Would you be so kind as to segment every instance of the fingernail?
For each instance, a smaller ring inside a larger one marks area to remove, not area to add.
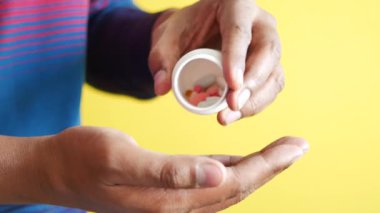
[[[300,152],[295,153],[291,161],[290,161],[292,165],[294,163],[302,157],[305,153],[300,151]]]
[[[214,187],[220,185],[223,180],[223,173],[219,167],[213,164],[209,163],[205,163],[205,164],[198,165],[196,168],[196,177],[197,185],[200,187]]]
[[[299,147],[302,149],[292,149],[291,151],[287,151],[289,155],[290,159],[289,160],[290,164],[292,164],[299,160],[306,152],[305,153],[304,147]]]
[[[303,143],[301,147],[304,153],[304,154],[308,152],[310,148],[309,144],[307,143]]]
[[[283,147],[279,146],[281,147],[273,147],[271,153],[268,158],[269,159],[274,162],[271,162],[279,172],[280,172],[286,169],[301,158],[304,154],[303,150],[296,148],[288,146],[289,147]]]
[[[225,121],[226,125],[232,124],[231,123],[236,121],[240,119],[242,115],[240,111],[230,111],[226,113]]]
[[[163,85],[166,79],[166,75],[167,75],[165,71],[163,70],[161,70],[157,72],[154,77],[155,91],[158,94],[162,93],[161,92],[162,85]]]
[[[249,99],[251,95],[251,93],[249,89],[245,89],[239,94],[238,99],[238,108],[240,111],[241,107],[242,109],[243,107]]]

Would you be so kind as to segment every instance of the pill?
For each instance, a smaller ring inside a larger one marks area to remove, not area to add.
[[[196,103],[197,99],[197,93],[193,93],[188,99],[189,103],[193,105],[196,105],[197,101]]]
[[[193,91],[192,91],[191,95],[188,97],[187,98],[188,102],[194,105],[195,101],[194,103],[195,97],[199,94],[197,93]]]
[[[200,107],[209,107],[213,105],[219,101],[221,96],[223,93],[226,86],[226,84],[223,77],[217,77],[213,75],[208,75],[195,82],[193,85],[194,85],[192,89],[187,90],[184,94],[189,103],[195,106]]]
[[[206,100],[209,95],[205,92],[202,92],[198,94],[198,97],[200,101],[202,101]]]
[[[201,86],[197,84],[196,84],[193,89],[193,91],[197,93],[201,93],[203,89],[202,86]]]
[[[191,97],[191,96],[193,92],[192,90],[188,90],[185,92],[185,96],[188,98]]]
[[[214,84],[207,88],[206,92],[210,95],[208,96],[219,96],[219,87],[218,85],[214,83]]]
[[[206,92],[203,92],[199,93],[194,93],[194,95],[190,97],[189,101],[192,105],[196,106],[201,102],[205,100],[207,100],[205,99],[209,96],[208,95]]]

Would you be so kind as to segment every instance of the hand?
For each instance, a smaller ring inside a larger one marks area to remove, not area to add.
[[[184,53],[200,47],[214,47],[220,40],[223,59],[224,76],[229,87],[227,98],[228,108],[218,114],[218,120],[221,124],[226,125],[245,117],[251,116],[258,113],[273,101],[284,86],[284,74],[280,64],[281,46],[278,34],[276,30],[276,22],[272,15],[261,9],[251,0],[202,0],[190,6],[178,11],[170,10],[164,13],[156,22],[152,36],[152,46],[149,61],[150,68],[154,77],[156,94],[163,95],[171,89],[171,73],[175,64]]]
[[[288,167],[308,149],[307,143],[301,139],[295,138],[283,138],[273,143],[261,151],[244,157],[234,156],[170,156],[145,150],[137,145],[135,141],[127,135],[112,129],[89,127],[75,127],[67,130],[46,140],[39,152],[43,168],[47,175],[39,185],[39,188],[44,190],[34,202],[47,203],[67,206],[102,212],[215,212],[235,204],[243,199],[273,177]]]

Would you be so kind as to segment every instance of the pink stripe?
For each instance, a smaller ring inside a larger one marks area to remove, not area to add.
[[[50,55],[46,57],[40,58],[35,58],[22,61],[17,61],[6,65],[0,66],[0,70],[1,70],[16,66],[16,65],[20,65],[24,64],[37,62],[40,61],[45,61],[46,59],[57,58],[64,56],[71,52],[66,52],[68,53],[64,53],[55,55]],[[74,52],[79,52],[84,53],[83,51],[76,51]]]
[[[92,8],[93,7],[97,7],[98,3],[99,5],[99,0],[91,0],[90,3],[90,7]]]
[[[105,1],[107,0],[93,0],[92,2],[91,0],[90,6],[91,8],[95,8],[97,9],[103,7],[105,4],[106,6]]]
[[[85,53],[82,51],[77,51],[73,52],[70,52],[58,55],[55,55],[43,58],[36,59],[20,62],[4,66],[0,66],[0,69],[4,69],[18,65],[29,63],[31,63],[41,61],[45,61],[50,59],[61,58],[69,56],[83,55]],[[45,68],[39,70],[29,69],[25,71],[22,71],[2,76],[0,74],[0,79],[4,79],[30,73],[36,72],[51,71],[51,69],[46,67],[43,67]]]
[[[79,4],[77,5],[68,5],[56,6],[52,8],[35,8],[27,10],[10,12],[2,13],[0,13],[0,18],[8,18],[13,17],[30,15],[35,14],[41,14],[41,13],[57,11],[63,10],[63,11],[71,9],[84,9],[89,7],[87,5]]]
[[[46,40],[35,42],[30,42],[21,44],[13,45],[15,46],[5,47],[0,47],[0,52],[10,51],[11,50],[15,49],[28,47],[33,46],[44,45],[57,42],[62,41],[70,40],[81,39],[85,38],[85,35],[81,34],[83,35],[70,36],[57,38]]]
[[[102,8],[106,8],[109,4],[109,0],[103,0]]]
[[[75,20],[71,20],[61,21],[53,23],[47,23],[43,25],[30,26],[26,26],[18,28],[8,29],[1,31],[0,30],[0,35],[4,35],[21,32],[33,30],[37,30],[49,28],[62,26],[74,24],[85,24],[85,20],[81,19],[77,19]]]
[[[110,3],[109,0],[94,0],[96,1],[91,1],[90,8],[90,9],[92,13],[103,9],[109,6]]]
[[[0,9],[16,8],[16,7],[20,8],[33,6],[37,6],[48,5],[52,3],[67,2],[69,1],[67,0],[54,0],[53,2],[49,0],[29,1],[15,0],[17,1],[13,1],[4,3],[0,2]],[[86,2],[88,1],[84,1],[82,2]]]
[[[77,16],[81,15],[83,16],[87,14],[86,11],[82,11],[80,12],[63,12],[59,14],[45,15],[41,14],[41,16],[39,17],[31,17],[13,20],[9,20],[3,21],[0,22],[0,27],[2,26],[6,26],[18,24],[22,24],[30,22],[37,22],[47,20],[55,19],[59,18],[63,18],[73,16]]]
[[[39,38],[54,35],[64,33],[83,32],[85,32],[86,28],[87,27],[73,27],[75,28],[62,29],[41,33],[32,34],[17,36],[9,38],[5,38],[1,39],[0,37],[0,44],[3,43],[14,42],[27,39],[34,38]]]
[[[74,47],[84,46],[84,42],[79,42],[81,43],[67,44],[51,47],[45,48],[41,48],[34,50],[26,51],[17,53],[4,56],[0,56],[0,59],[9,59],[11,58],[23,56],[23,55],[34,54],[40,53],[47,52],[55,50],[64,49]]]

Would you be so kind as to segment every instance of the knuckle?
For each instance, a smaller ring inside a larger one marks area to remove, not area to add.
[[[271,25],[273,26],[277,26],[277,19],[272,14],[265,10],[261,9],[262,18],[266,21]]]
[[[112,176],[120,173],[123,167],[120,163],[120,157],[124,155],[120,151],[120,147],[130,148],[130,144],[136,143],[132,137],[117,130],[109,128],[102,128],[101,131],[98,131],[97,134],[92,135],[93,138],[88,139],[94,142],[91,145],[91,154],[93,158],[98,159],[100,163],[97,166],[97,171],[106,176]],[[115,145],[115,141],[121,142],[117,144],[119,145]]]
[[[285,79],[284,75],[282,71],[280,71],[280,73],[278,75],[275,79],[275,85],[277,86],[278,90],[278,92],[284,91],[283,90],[285,87]]]
[[[243,184],[244,181],[241,181],[245,179],[237,169],[233,169],[232,175],[233,173],[233,180],[234,184],[233,188],[233,192],[235,199],[234,204],[238,203],[243,200],[250,194],[254,191],[256,190],[256,185]],[[231,198],[226,198],[229,199]]]
[[[248,117],[256,115],[259,111],[259,106],[255,98],[253,97],[251,97],[247,102],[246,106],[247,106],[243,111],[243,115],[244,117]]]
[[[175,167],[174,164],[170,163],[171,162],[166,162],[162,168],[160,175],[160,181],[165,188],[178,188],[180,185],[180,171],[177,170],[179,169]]]
[[[280,43],[275,41],[272,41],[270,47],[272,48],[270,49],[272,53],[278,61],[281,59],[282,51],[282,47]]]
[[[276,61],[280,61],[282,53],[282,47],[280,43],[274,40],[273,40],[266,42],[261,48],[264,52],[272,56],[275,62]]]
[[[231,167],[232,171],[232,173],[233,187],[232,185],[233,194],[239,195],[242,192],[246,190],[246,186],[243,185],[242,180],[244,180],[244,176],[243,178],[239,170],[234,167]]]
[[[274,26],[277,26],[277,22],[278,24],[276,17],[271,14],[267,12],[266,15],[267,13],[267,18],[268,22]]]
[[[241,38],[245,40],[243,41],[249,42],[253,39],[252,38],[251,28],[248,27],[238,23],[237,23],[232,26],[232,31],[233,35],[237,35]]]
[[[233,204],[236,204],[248,197],[251,194],[258,188],[258,184],[254,183],[251,182],[253,181],[245,181],[247,178],[243,176],[239,170],[234,167],[231,167],[232,171],[232,175],[231,179],[232,181],[231,186],[232,184],[232,190],[233,198],[229,197],[226,199],[233,199]]]
[[[269,162],[263,155],[262,150],[260,153],[262,154],[258,155],[262,163],[262,164],[265,168],[266,174],[264,175],[268,177],[272,177],[284,169],[285,169],[278,165],[275,165]]]
[[[102,128],[98,135],[99,139],[99,140],[103,141],[105,146],[110,147],[112,147],[114,141],[118,141],[121,142],[126,145],[129,144],[136,144],[136,143],[135,139],[131,136],[120,131],[112,128]]]

